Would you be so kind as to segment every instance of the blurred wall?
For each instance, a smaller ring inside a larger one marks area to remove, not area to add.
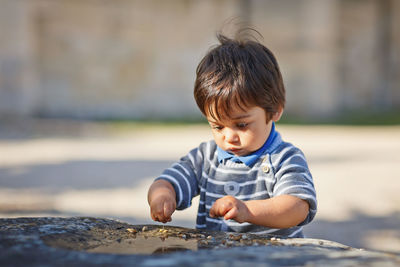
[[[145,0],[0,0],[0,116],[39,116],[86,118],[177,118],[200,116],[192,96],[195,68],[210,46],[216,43],[215,34],[229,18],[238,17],[248,21],[264,35],[264,44],[274,52],[281,66],[287,91],[287,114],[313,118],[326,118],[334,116],[344,111],[383,111],[399,109],[400,103],[400,0],[226,0]]]

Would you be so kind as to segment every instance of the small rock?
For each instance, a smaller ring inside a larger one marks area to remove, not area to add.
[[[137,230],[132,228],[128,228],[126,229],[129,233],[136,234],[137,232]]]
[[[166,229],[159,229],[159,232],[162,233],[166,233],[169,231]]]
[[[239,241],[241,239],[242,235],[241,234],[237,235],[230,234],[228,237],[229,239],[235,241]]]
[[[183,239],[186,239],[188,237],[184,234],[180,234],[179,237]]]
[[[207,240],[200,240],[199,243],[200,245],[207,246],[209,244]]]
[[[232,241],[227,241],[226,244],[228,247],[232,247],[234,244],[234,242]]]

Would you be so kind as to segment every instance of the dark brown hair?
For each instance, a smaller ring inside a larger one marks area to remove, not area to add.
[[[264,109],[269,119],[280,108],[284,108],[285,102],[285,90],[280,70],[277,61],[272,52],[248,33],[252,31],[259,34],[256,30],[248,29],[246,30],[238,31],[237,37],[231,39],[219,33],[217,34],[217,38],[220,44],[212,48],[201,61],[196,70],[196,78],[194,88],[194,96],[197,104],[201,111],[205,116],[209,115],[215,119],[230,118],[230,107],[237,107],[243,110],[249,107],[258,106]]]

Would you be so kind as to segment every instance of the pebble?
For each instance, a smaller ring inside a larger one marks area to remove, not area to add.
[[[207,240],[201,240],[199,241],[200,245],[208,245],[209,244]]]
[[[137,232],[137,230],[135,229],[129,228],[125,229],[130,233],[136,234]]]
[[[244,245],[251,245],[254,243],[250,240],[241,239],[239,242]]]
[[[143,226],[142,231],[143,232],[147,231],[148,229],[148,227],[147,226]]]
[[[178,236],[182,238],[182,239],[186,239],[188,237],[184,234],[182,234]]]
[[[236,241],[239,241],[242,237],[242,235],[241,234],[237,235],[230,234],[229,237],[229,239]]]
[[[234,245],[234,242],[232,241],[227,241],[226,244],[229,248],[230,247]]]

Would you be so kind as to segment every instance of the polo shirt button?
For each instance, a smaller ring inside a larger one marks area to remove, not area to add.
[[[262,170],[264,171],[262,172],[268,173],[270,169],[268,165],[264,165],[266,166],[263,166]]]
[[[224,190],[227,195],[235,196],[240,190],[240,185],[237,183],[233,181],[229,181],[231,182],[227,182],[224,186]]]

